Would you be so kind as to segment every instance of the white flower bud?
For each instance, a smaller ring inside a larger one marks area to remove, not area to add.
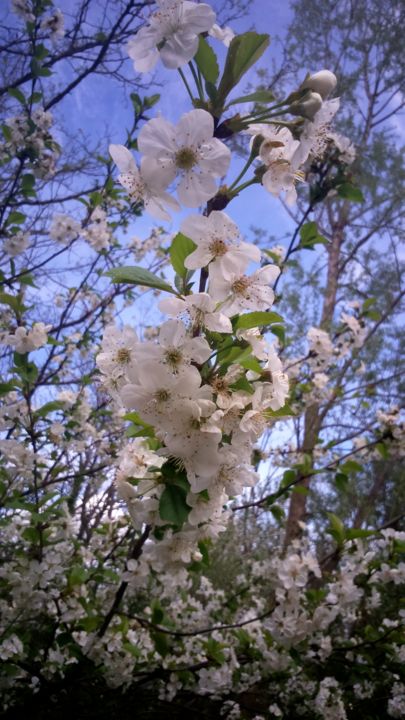
[[[322,105],[322,99],[321,95],[316,92],[309,91],[301,100],[295,102],[290,106],[289,111],[294,115],[299,115],[309,120],[313,120],[313,119],[316,114],[320,109]]]
[[[324,99],[336,88],[337,80],[336,76],[330,70],[321,70],[308,77],[303,83],[301,87],[303,89],[307,88],[319,94]]]

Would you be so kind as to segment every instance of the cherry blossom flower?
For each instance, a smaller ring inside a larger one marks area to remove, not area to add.
[[[221,266],[225,264],[227,268],[235,271],[244,270],[251,261],[260,262],[261,253],[258,247],[250,243],[238,242],[239,230],[235,223],[222,211],[212,211],[208,217],[201,215],[192,215],[186,218],[181,227],[181,232],[193,240],[198,248],[185,258],[185,267],[189,269],[195,269],[204,267],[212,261]]]
[[[161,117],[152,119],[143,126],[138,137],[138,147],[143,156],[141,166],[141,173],[150,179],[159,178],[166,187],[180,174],[181,178],[177,188],[177,192],[180,202],[188,207],[196,207],[212,198],[218,192],[214,178],[223,176],[227,172],[230,161],[230,150],[219,140],[213,137],[214,129],[214,120],[210,113],[200,108],[184,114],[176,126]]]
[[[164,363],[173,372],[177,373],[187,366],[193,361],[199,364],[204,363],[212,353],[211,349],[206,339],[202,337],[191,337],[184,323],[179,320],[172,319],[167,321],[161,326],[158,340],[159,344],[147,343],[143,343],[139,346],[137,356],[138,362],[150,362],[151,360]]]
[[[2,250],[7,253],[10,257],[14,257],[24,252],[27,247],[28,247],[30,239],[30,234],[19,231],[15,234],[5,238],[3,243]]]
[[[14,334],[8,334],[4,340],[5,343],[13,346],[16,352],[22,354],[28,353],[41,347],[47,343],[48,336],[48,332],[52,327],[52,325],[46,325],[42,322],[38,322],[33,325],[32,330],[27,330],[25,327],[21,326],[17,328]]]
[[[167,314],[176,316],[185,313],[189,315],[193,328],[205,328],[214,332],[227,333],[232,333],[232,326],[231,322],[227,316],[220,312],[216,312],[216,304],[208,293],[196,293],[182,298],[165,298],[159,302],[159,309]]]
[[[281,271],[276,265],[267,265],[257,270],[250,276],[230,271],[225,267],[221,273],[213,264],[210,274],[209,292],[213,299],[220,304],[220,310],[230,318],[244,310],[266,310],[274,303],[274,292],[270,286],[276,279]]]
[[[111,156],[120,171],[118,180],[127,191],[134,202],[143,202],[146,210],[154,217],[161,220],[170,220],[171,217],[165,206],[176,212],[179,208],[178,202],[172,196],[165,192],[158,175],[155,171],[150,172],[149,165],[144,166],[142,162],[140,171],[129,149],[122,145],[110,144],[109,151]]]
[[[160,9],[152,15],[147,26],[140,29],[134,38],[128,42],[128,54],[134,61],[135,70],[139,72],[148,72],[154,68],[160,56],[164,65],[169,68],[174,69],[178,68],[192,60],[198,49],[200,33],[208,32],[213,26],[215,21],[215,13],[210,6],[204,3],[197,3],[186,0],[157,0]]]

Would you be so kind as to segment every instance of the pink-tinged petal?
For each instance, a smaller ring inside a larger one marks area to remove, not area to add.
[[[177,191],[180,202],[187,207],[197,207],[210,199],[216,194],[217,190],[216,183],[211,175],[203,173],[198,174],[192,171],[186,173],[179,185]]]
[[[175,139],[176,135],[174,125],[163,118],[154,118],[146,123],[142,128],[138,136],[138,147],[140,152],[146,155],[157,158],[169,158],[176,149]]]
[[[135,160],[131,152],[125,146],[118,144],[109,144],[109,151],[110,155],[114,162],[117,166],[121,173],[133,173],[137,175],[139,173],[137,165]]]
[[[203,109],[196,109],[184,114],[177,125],[176,134],[178,144],[182,146],[200,146],[202,143],[213,142],[214,122],[212,115]]]
[[[226,174],[228,170],[231,158],[231,153],[229,149],[226,145],[216,138],[214,138],[199,147],[199,166],[204,170],[218,177]]]
[[[183,3],[183,19],[189,30],[198,34],[209,31],[215,23],[216,15],[212,8],[208,4],[202,3],[189,2],[189,0],[185,0]]]

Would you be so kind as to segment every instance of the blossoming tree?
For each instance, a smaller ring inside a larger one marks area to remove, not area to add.
[[[1,425],[1,531],[4,550],[0,572],[2,688],[6,717],[16,717],[29,698],[34,714],[60,713],[69,696],[68,714],[105,716],[120,696],[128,718],[136,698],[140,717],[156,717],[162,710],[179,719],[197,713],[228,718],[308,718],[401,717],[405,701],[402,612],[398,611],[405,535],[387,524],[378,528],[346,527],[334,512],[327,519],[331,541],[316,554],[312,529],[291,509],[282,549],[283,501],[303,497],[313,475],[335,470],[345,484],[365,453],[378,451],[396,462],[402,454],[400,413],[386,407],[374,440],[313,463],[317,425],[330,376],[363,346],[367,330],[356,316],[343,312],[341,328],[332,336],[324,326],[309,329],[306,350],[296,359],[289,354],[281,308],[280,281],[291,272],[291,253],[324,245],[333,259],[334,239],[328,243],[308,213],[324,199],[346,209],[360,197],[350,168],[357,154],[351,142],[331,127],[340,103],[335,94],[337,77],[327,68],[304,75],[294,88],[276,97],[268,87],[244,95],[242,83],[268,47],[269,36],[251,31],[238,35],[219,25],[213,7],[187,0],[159,0],[135,36],[132,27],[140,8],[132,3],[102,16],[106,27],[85,40],[79,33],[92,21],[70,23],[49,1],[13,0],[12,7],[30,41],[31,64],[4,89],[19,112],[5,117],[1,151],[4,175],[1,221],[3,266],[1,282],[3,362]],[[81,163],[61,165],[61,145],[53,135],[51,110],[91,72],[101,67],[110,48],[125,41],[136,72],[146,73],[160,63],[179,76],[191,107],[173,122],[154,112],[160,96],[148,96],[132,92],[133,123],[124,146],[114,140],[95,155],[97,173],[91,186],[72,176]],[[248,188],[295,208],[301,188],[311,187],[310,209],[299,222],[287,251],[244,239],[231,213]],[[58,92],[46,79],[66,55],[79,60],[87,47],[100,53]],[[216,579],[209,561],[222,546],[225,563],[233,557],[225,541],[231,524],[238,543],[237,571]],[[125,232],[143,210],[160,223],[145,240],[128,242]],[[312,443],[293,448],[286,468],[285,437],[302,415]],[[238,517],[252,509],[266,512],[251,521],[250,552],[240,558],[242,523]],[[239,165],[232,151],[237,142],[245,146],[246,162]],[[164,229],[182,211],[175,234]],[[262,442],[282,445],[265,456]],[[274,542],[263,542],[270,528],[278,530]],[[306,376],[311,387],[300,393]]]

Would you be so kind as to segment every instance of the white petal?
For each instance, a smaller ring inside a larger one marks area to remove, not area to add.
[[[197,207],[210,199],[216,194],[217,190],[216,183],[211,175],[204,173],[198,173],[191,171],[186,173],[179,185],[177,191],[180,202],[187,207]]]
[[[109,152],[114,162],[117,166],[121,173],[131,173],[138,174],[139,172],[134,158],[132,154],[125,146],[118,144],[109,144]]]
[[[207,313],[205,316],[205,327],[213,332],[226,333],[231,333],[233,330],[231,320],[222,313]]]
[[[176,176],[176,168],[173,160],[169,158],[164,160],[161,162],[153,157],[146,156],[141,158],[140,170],[142,177],[153,195],[155,191],[166,189]]]
[[[195,55],[198,49],[199,40],[197,35],[191,35],[187,32],[178,31],[178,32],[168,37],[160,51],[160,55],[163,63],[167,68],[176,69],[189,62]]]
[[[161,326],[159,334],[159,343],[164,347],[180,346],[183,345],[186,339],[187,335],[186,329],[184,325],[181,321],[172,319],[167,321]]]
[[[160,117],[161,118],[155,118],[147,122],[142,128],[138,136],[138,145],[139,151],[146,155],[160,159],[169,158],[176,149],[175,140],[175,129],[172,123]]]
[[[212,115],[203,109],[196,109],[184,114],[181,118],[176,129],[176,134],[178,142],[183,146],[193,145],[198,146],[209,141],[213,142],[214,122]]]
[[[183,3],[183,16],[189,30],[198,34],[209,31],[215,23],[216,15],[212,8],[208,4],[191,2],[185,0]]]
[[[205,239],[209,230],[209,219],[203,215],[193,214],[187,217],[182,223],[180,229],[181,233],[193,240],[199,246],[200,241]]]
[[[161,300],[158,304],[159,310],[164,313],[170,315],[177,315],[186,310],[186,305],[185,301],[178,298],[166,298]]]
[[[202,169],[211,172],[213,175],[218,177],[226,174],[228,170],[231,158],[231,153],[229,149],[226,145],[216,138],[213,138],[211,141],[206,143],[200,147],[199,154],[199,164]]]
[[[185,258],[184,263],[185,267],[190,270],[198,269],[206,266],[212,260],[213,256],[211,251],[205,246],[199,247],[189,255]]]
[[[188,341],[186,345],[186,350],[195,361],[200,364],[204,363],[212,355],[212,351],[208,343],[204,338],[200,337],[196,337]]]

